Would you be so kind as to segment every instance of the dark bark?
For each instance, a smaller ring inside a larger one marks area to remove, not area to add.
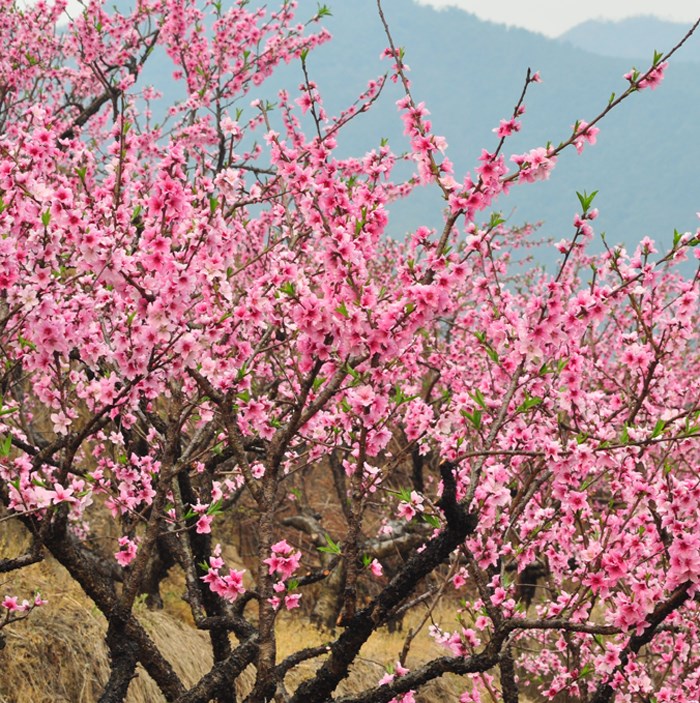
[[[206,703],[226,689],[230,681],[235,680],[250,663],[254,660],[258,650],[258,645],[256,636],[245,641],[235,649],[227,659],[214,665],[211,671],[203,677],[196,685],[176,699],[175,703]]]
[[[424,457],[420,452],[417,446],[411,450],[412,472],[412,482],[414,490],[422,494],[424,490],[424,479],[423,475],[424,461]]]
[[[66,530],[56,527],[46,535],[45,544],[54,557],[68,570],[72,577],[106,617],[110,625],[115,618],[120,618],[119,603],[113,581],[93,568],[94,558],[76,539],[68,534]],[[185,688],[169,662],[165,659],[143,628],[131,614],[124,624],[125,633],[137,648],[139,661],[163,693],[167,701],[173,701],[185,693]]]
[[[163,609],[163,603],[160,591],[160,583],[166,578],[171,567],[175,565],[175,560],[164,539],[159,537],[150,559],[147,563],[142,577],[141,588],[141,593],[146,595],[146,604],[149,609]]]
[[[43,555],[41,552],[41,548],[38,543],[35,543],[30,551],[18,557],[6,559],[0,559],[0,573],[6,573],[11,571],[20,569],[43,560]]]
[[[450,673],[462,675],[487,671],[498,662],[498,644],[493,640],[484,652],[468,657],[443,657],[436,659],[405,675],[394,679],[391,683],[382,686],[370,688],[359,694],[346,696],[334,699],[334,703],[387,703],[400,694],[415,690],[446,673]],[[322,698],[306,699],[306,703],[314,703],[324,701]]]
[[[125,623],[114,617],[109,624],[106,641],[110,651],[111,671],[109,679],[102,695],[98,703],[121,703],[125,700],[130,682],[134,678],[138,655],[138,647],[130,638],[125,627]]]
[[[501,688],[503,699],[503,703],[519,703],[519,692],[518,685],[516,680],[514,662],[512,651],[510,647],[506,647],[501,656],[499,665],[500,671],[500,676]]]
[[[320,703],[327,700],[340,682],[348,675],[349,668],[358,654],[362,646],[376,629],[383,624],[396,606],[409,596],[418,583],[449,557],[452,553],[476,527],[476,517],[467,513],[455,500],[456,487],[452,464],[443,464],[441,471],[444,489],[439,505],[446,517],[447,525],[443,531],[427,542],[423,551],[414,553],[399,572],[375,599],[368,606],[357,613],[348,621],[346,629],[340,637],[330,645],[330,656],[313,677],[303,682],[291,699],[291,703]],[[391,696],[383,700],[391,700]]]
[[[194,564],[198,565],[207,562],[211,555],[211,537],[206,534],[197,534],[192,528],[190,531],[182,535],[182,539],[189,539]],[[225,627],[212,627],[210,634],[214,662],[224,661],[232,653],[228,634],[229,630]],[[209,589],[201,587],[201,581],[198,581],[199,593],[202,604],[208,617],[222,617],[226,615],[224,602]],[[177,476],[183,501],[192,505],[198,501],[189,477],[186,473],[182,472]],[[219,703],[233,703],[235,695],[233,697],[224,695]],[[204,576],[205,572],[197,566],[197,572],[199,576]],[[209,502],[211,495],[211,490],[209,486],[209,496],[205,496],[205,501]],[[193,528],[195,520],[191,519],[189,527]]]

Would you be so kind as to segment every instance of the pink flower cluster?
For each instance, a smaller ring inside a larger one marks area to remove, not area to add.
[[[387,672],[379,681],[377,685],[382,686],[393,682],[395,678],[404,676],[410,672],[410,670],[397,661],[392,671]],[[399,695],[391,699],[388,703],[415,703],[415,691],[411,690]]]
[[[277,573],[283,581],[289,579],[299,567],[301,557],[301,553],[289,545],[284,539],[271,546],[272,556],[262,561],[268,565],[270,575]]]
[[[291,593],[287,592],[287,584],[283,581],[278,581],[273,586],[276,595],[268,599],[274,610],[278,610],[281,604],[284,603],[285,609],[288,610],[292,610],[300,606],[301,593]],[[282,599],[282,594],[286,592],[283,601]]]
[[[522,154],[518,154],[511,156],[511,161],[519,167],[518,177],[521,181],[530,183],[541,180],[547,180],[556,163],[556,157],[551,150],[544,147],[539,147]]]
[[[31,602],[24,598],[20,603],[18,597],[6,595],[0,604],[9,613],[19,613],[31,611],[33,608],[45,605],[48,601],[42,598],[38,592]]]
[[[408,521],[412,520],[418,512],[424,512],[424,497],[415,491],[412,491],[410,495],[410,501],[401,501],[398,506],[397,511],[397,515]]]
[[[594,126],[590,126],[585,120],[579,120],[574,126],[575,138],[573,144],[578,154],[582,153],[585,143],[593,145],[597,142],[597,135],[600,131],[598,127]]]
[[[233,602],[246,591],[243,582],[244,571],[238,571],[233,569],[229,569],[229,573],[223,577],[219,572],[224,566],[224,561],[220,556],[220,547],[218,544],[209,560],[209,568],[207,574],[200,579],[209,585],[212,592],[229,601]]]
[[[634,85],[639,89],[649,88],[653,90],[657,88],[661,83],[664,77],[664,72],[668,66],[668,62],[663,62],[658,64],[648,71],[644,76],[640,77],[639,72],[635,70],[630,71],[624,75],[624,78]]]
[[[121,536],[118,541],[120,548],[114,555],[118,563],[123,567],[127,567],[133,560],[136,556],[138,547],[137,548],[137,543],[126,536]]]

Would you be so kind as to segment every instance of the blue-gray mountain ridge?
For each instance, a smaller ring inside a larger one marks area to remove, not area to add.
[[[410,65],[414,99],[427,103],[436,133],[445,135],[457,175],[476,167],[482,148],[493,149],[498,141],[491,130],[511,114],[528,67],[541,72],[542,84],[532,86],[527,95],[523,127],[506,145],[507,155],[567,139],[577,119],[590,120],[606,106],[612,93],[624,92],[627,84],[622,75],[634,65],[643,70],[652,59],[655,50],[664,51],[677,42],[688,28],[677,27],[667,45],[648,45],[638,60],[601,56],[564,41],[548,39],[541,35],[480,20],[459,9],[436,10],[407,0],[382,0],[395,42],[405,48],[405,61]],[[572,235],[572,219],[579,206],[575,191],[599,191],[595,204],[601,211],[595,230],[606,232],[608,241],[632,245],[647,234],[668,247],[675,230],[695,230],[700,202],[698,115],[700,111],[700,82],[697,64],[688,61],[700,48],[700,37],[694,36],[672,61],[660,88],[635,94],[601,122],[598,143],[579,156],[571,149],[562,156],[549,181],[517,186],[497,204],[511,223],[543,222],[540,233],[555,240]],[[388,70],[387,62],[378,57],[387,44],[373,0],[325,0],[333,14],[323,21],[335,39],[308,55],[310,77],[317,82],[329,114],[338,114],[365,89],[367,80]],[[391,84],[371,111],[357,118],[339,139],[340,154],[357,155],[378,146],[384,136],[397,151],[406,147],[395,103],[402,93]],[[393,207],[390,229],[392,236],[401,237],[421,224],[440,226],[442,204],[434,189],[421,189],[409,201]],[[300,65],[290,65],[258,89],[259,96],[274,99],[278,87],[296,88],[303,79]],[[171,71],[157,59],[143,78],[162,87]],[[299,13],[312,15],[316,3],[302,3]],[[239,103],[246,110],[254,94]]]

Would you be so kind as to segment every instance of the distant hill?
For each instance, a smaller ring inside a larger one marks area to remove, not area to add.
[[[482,21],[460,9],[437,10],[405,0],[384,0],[383,6],[396,43],[405,48],[416,100],[427,103],[436,132],[446,137],[457,175],[475,169],[482,147],[494,149],[497,141],[491,130],[510,114],[521,90],[527,66],[542,72],[543,84],[530,87],[522,131],[506,144],[506,156],[567,138],[576,119],[590,120],[607,105],[611,93],[625,91],[623,75],[633,63],[628,59],[607,58],[537,34]],[[572,235],[572,219],[579,206],[575,192],[600,190],[596,202],[601,214],[595,229],[607,231],[609,241],[632,244],[647,234],[664,244],[672,240],[673,230],[695,230],[700,201],[698,118],[700,111],[700,84],[697,65],[681,60],[672,64],[660,89],[634,95],[601,122],[598,143],[579,156],[572,150],[562,156],[549,181],[515,187],[498,205],[512,223],[544,221],[541,233],[556,240]],[[388,70],[389,65],[378,57],[387,43],[378,20],[375,0],[326,0],[334,15],[323,21],[335,39],[308,56],[309,74],[318,84],[329,114],[338,114],[364,90],[367,80]],[[406,143],[394,102],[401,96],[399,88],[391,83],[369,114],[359,116],[340,137],[339,154],[358,155],[378,146],[382,137],[387,137],[395,150],[404,150]],[[389,233],[398,238],[422,224],[440,227],[442,204],[434,189],[421,189],[407,202],[394,205]],[[247,112],[252,97],[274,98],[280,85],[294,90],[304,78],[299,65],[290,65],[238,104]],[[169,70],[158,58],[144,78],[168,91]],[[661,50],[673,45],[686,31],[681,27],[670,40],[651,45]],[[300,17],[311,14],[317,3],[301,3]],[[678,58],[685,58],[691,47],[684,47]]]
[[[618,21],[592,20],[579,24],[560,36],[560,40],[568,43],[575,47],[608,57],[649,60],[655,50],[673,46],[689,28],[685,24],[666,21],[650,16],[640,16]],[[681,60],[700,62],[700,41],[694,40],[684,47]]]

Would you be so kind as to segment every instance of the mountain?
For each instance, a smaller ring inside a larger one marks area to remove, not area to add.
[[[618,21],[590,20],[577,25],[560,36],[560,40],[578,48],[604,56],[619,58],[650,60],[654,50],[672,46],[688,31],[688,26],[681,23],[664,21],[652,16],[639,16]],[[681,60],[700,62],[700,41],[694,39],[683,50]]]
[[[501,118],[509,117],[519,96],[528,66],[541,72],[543,83],[529,87],[522,130],[506,143],[506,156],[567,139],[576,120],[590,120],[607,106],[611,93],[622,93],[628,86],[622,75],[632,67],[629,60],[601,56],[528,31],[484,22],[456,7],[439,11],[407,0],[383,0],[383,8],[396,44],[405,48],[405,59],[411,68],[414,98],[429,107],[435,132],[446,137],[457,176],[475,168],[482,148],[493,150],[498,142],[492,131]],[[700,198],[697,172],[700,154],[696,115],[700,114],[700,84],[695,63],[673,61],[660,88],[635,93],[601,121],[597,145],[586,148],[580,157],[572,149],[562,155],[548,182],[517,185],[497,204],[511,224],[544,221],[540,233],[558,240],[573,235],[572,218],[580,207],[575,192],[599,190],[595,205],[601,210],[595,230],[607,232],[608,242],[632,244],[648,234],[667,247],[676,228],[680,231],[696,230]],[[364,90],[368,81],[391,68],[378,57],[387,44],[374,0],[325,0],[334,14],[323,21],[335,39],[310,53],[307,62],[311,79],[317,82],[329,114],[338,114]],[[341,155],[358,155],[378,146],[383,136],[399,151],[407,147],[395,102],[401,95],[400,86],[389,84],[371,111],[358,116],[340,136],[338,150]],[[434,188],[425,188],[393,207],[389,234],[398,238],[422,224],[440,227],[442,204]],[[273,99],[281,86],[294,90],[304,78],[299,64],[291,64],[237,104],[248,115],[253,97]],[[159,57],[146,78],[168,93],[170,71]],[[316,3],[300,3],[300,16],[313,13]],[[665,49],[684,34],[682,30],[673,39],[657,49]]]

